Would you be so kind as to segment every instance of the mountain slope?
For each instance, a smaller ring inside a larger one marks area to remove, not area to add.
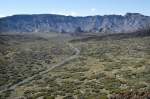
[[[150,18],[149,16],[145,16],[137,13],[128,13],[124,16],[118,15],[112,15],[96,16],[78,17],[67,16],[59,15],[46,14],[32,15],[16,15],[3,18],[0,19],[0,32],[30,32],[57,32],[75,33],[86,32],[105,33],[105,32],[110,33],[121,33],[137,31],[138,30],[144,28],[150,24]]]

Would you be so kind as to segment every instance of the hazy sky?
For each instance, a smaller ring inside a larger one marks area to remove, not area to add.
[[[141,13],[146,15],[150,15],[150,0],[0,0],[0,17],[16,14],[56,14],[70,15],[77,16],[97,15],[112,14],[120,14],[124,15],[127,12],[137,13]]]

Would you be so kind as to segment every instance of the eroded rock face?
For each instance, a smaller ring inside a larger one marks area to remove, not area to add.
[[[132,32],[146,27],[149,26],[150,22],[150,18],[149,16],[145,16],[137,13],[128,13],[124,16],[118,15],[112,15],[96,16],[78,17],[67,16],[57,15],[48,14],[32,15],[16,15],[3,18],[0,19],[0,32],[30,32],[47,32],[72,33],[90,32],[101,33],[121,33]]]

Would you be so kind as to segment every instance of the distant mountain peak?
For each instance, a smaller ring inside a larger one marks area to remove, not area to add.
[[[96,15],[98,16],[77,17],[67,16],[51,14],[38,14],[26,15],[28,14],[22,15],[16,15],[3,18],[0,19],[0,32],[20,32],[18,33],[27,32],[27,33],[34,32],[56,32],[76,33],[92,32],[101,33],[123,33],[136,31],[147,26],[147,24],[150,24],[150,17],[142,15],[143,14],[137,13],[128,13],[124,16],[118,15],[106,15],[102,16]]]
[[[145,16],[139,13],[126,13],[125,17],[126,16]]]

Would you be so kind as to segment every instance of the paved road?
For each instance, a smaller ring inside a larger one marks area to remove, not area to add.
[[[45,74],[46,73],[47,73],[53,69],[57,67],[61,66],[74,59],[77,58],[80,53],[80,50],[79,49],[74,47],[70,42],[69,44],[70,48],[74,50],[72,51],[75,51],[75,54],[71,56],[66,59],[65,59],[61,62],[55,65],[54,65],[46,70],[38,73],[38,74],[35,75],[27,78],[16,84],[11,86],[11,87],[1,90],[0,89],[0,93],[3,93],[4,91],[13,90],[18,86],[22,84],[26,83],[34,79],[36,76]]]

